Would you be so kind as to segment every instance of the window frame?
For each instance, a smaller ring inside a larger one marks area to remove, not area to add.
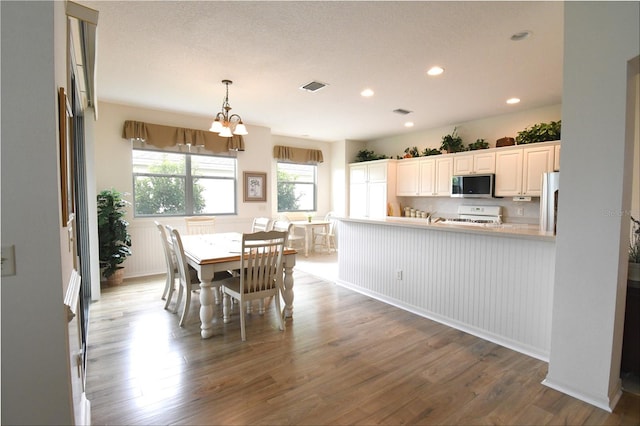
[[[301,163],[286,161],[277,161],[276,168],[276,206],[278,214],[279,213],[312,212],[317,211],[318,197],[318,164]],[[293,164],[301,166],[313,167],[313,182],[285,181],[282,182],[294,184],[311,184],[313,187],[313,207],[310,209],[282,210],[279,209],[279,204],[278,200],[279,194],[279,184],[281,183],[278,173],[281,164]]]
[[[166,149],[167,150],[135,146],[132,146],[132,183],[133,213],[134,218],[184,217],[195,216],[230,216],[238,214],[238,168],[237,157],[230,155],[218,155],[200,150],[196,152]],[[233,212],[209,212],[195,213],[193,195],[194,176],[192,173],[192,156],[198,156],[217,157],[231,160],[233,163],[233,177],[215,177],[195,175],[195,179],[228,180],[233,180],[233,193],[234,197],[233,206]],[[146,177],[161,177],[181,179],[184,182],[185,212],[177,214],[138,214],[136,208],[136,178],[141,176]],[[175,154],[184,156],[185,164],[185,175],[177,174],[145,173],[134,172],[133,155],[133,151],[140,151],[153,152],[161,154]]]

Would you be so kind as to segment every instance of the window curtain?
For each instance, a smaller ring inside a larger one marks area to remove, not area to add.
[[[273,150],[273,155],[275,159],[282,161],[306,164],[317,164],[323,162],[323,155],[321,150],[307,149],[276,145]]]
[[[214,153],[226,152],[230,150],[237,151],[245,151],[243,136],[238,135],[228,138],[221,137],[212,132],[194,129],[161,125],[141,122],[138,121],[126,120],[123,127],[122,137],[126,139],[143,141],[156,147],[161,148],[171,147],[177,145],[186,145],[201,146]]]

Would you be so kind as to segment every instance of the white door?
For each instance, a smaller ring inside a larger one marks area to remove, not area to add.
[[[418,195],[419,171],[419,162],[411,160],[402,160],[397,164],[396,175],[397,176],[396,183],[396,196],[414,196]]]
[[[451,182],[453,174],[453,158],[441,158],[436,160],[436,174],[435,195],[440,196],[451,196]]]
[[[523,195],[534,196],[540,196],[542,187],[542,177],[545,172],[553,171],[554,163],[554,146],[547,146],[545,147],[538,147],[524,148],[523,153],[523,180],[522,184],[523,190]]]

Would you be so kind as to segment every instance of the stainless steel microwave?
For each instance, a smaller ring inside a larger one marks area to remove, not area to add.
[[[468,175],[452,176],[451,197],[470,198],[493,198],[494,194],[494,174],[485,174],[481,175],[476,174],[472,175]]]

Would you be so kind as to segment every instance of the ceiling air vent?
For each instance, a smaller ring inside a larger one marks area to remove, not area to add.
[[[405,109],[399,108],[394,110],[393,111],[393,112],[399,114],[403,115],[407,115],[413,112]]]
[[[327,84],[320,82],[316,81],[312,81],[300,87],[300,89],[310,92],[315,92],[327,86]]]

